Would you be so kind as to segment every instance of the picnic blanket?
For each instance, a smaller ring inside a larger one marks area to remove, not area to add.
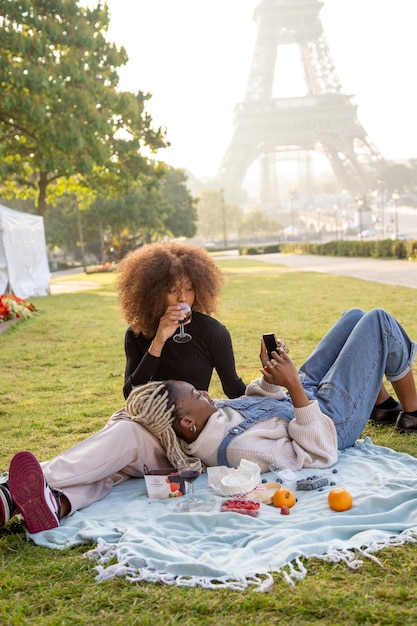
[[[318,490],[296,492],[298,501],[288,515],[281,515],[279,507],[261,504],[259,517],[220,511],[221,497],[213,510],[204,512],[176,513],[175,506],[184,498],[148,499],[144,479],[132,479],[114,489],[107,497],[63,520],[60,527],[28,536],[38,545],[58,549],[84,544],[95,546],[84,555],[96,562],[97,582],[123,575],[130,581],[144,581],[209,588],[227,587],[238,590],[253,588],[260,591],[268,590],[274,582],[271,573],[280,572],[290,585],[306,576],[306,562],[300,557],[310,557],[344,563],[350,568],[359,568],[366,557],[378,561],[374,554],[384,548],[410,542],[417,543],[417,458],[373,444],[367,437],[348,450],[340,452],[338,463],[328,470],[314,471],[314,475],[327,477],[338,486],[347,488],[353,496],[353,508],[344,512],[333,512],[328,505],[327,498],[331,485]],[[195,483],[196,493],[213,496],[213,492],[207,485],[207,476],[203,475]],[[296,479],[313,475],[312,470],[302,469]],[[263,478],[274,480],[274,474],[264,474]],[[287,482],[285,486],[295,489],[296,483]]]

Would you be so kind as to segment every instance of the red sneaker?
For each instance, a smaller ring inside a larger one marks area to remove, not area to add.
[[[11,461],[8,480],[9,489],[13,500],[18,510],[22,516],[29,532],[34,533],[54,528],[59,526],[59,519],[60,507],[59,496],[48,486],[41,467],[35,456],[31,452],[23,451],[16,454]]]

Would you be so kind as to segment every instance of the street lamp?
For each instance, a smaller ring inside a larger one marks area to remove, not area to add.
[[[224,248],[226,249],[228,244],[227,239],[226,217],[225,208],[225,199],[224,194],[225,190],[222,188],[220,189],[221,199],[222,220],[223,230],[223,238]]]
[[[335,223],[336,237],[336,241],[340,240],[339,239],[339,206],[338,204],[334,204],[333,209],[334,207],[335,215]]]
[[[358,222],[359,234],[362,235],[363,227],[363,215],[364,203],[365,205],[363,198],[358,196],[356,199],[356,206]]]
[[[399,197],[400,197],[397,190],[396,189],[392,195],[392,199],[394,204],[395,225],[395,239],[397,239],[398,233],[398,205]]]
[[[379,197],[381,213],[381,235],[383,239],[385,229],[384,222],[384,210],[385,192],[384,188],[385,184],[385,180],[383,178],[379,179],[378,178],[379,192]]]
[[[293,189],[289,191],[289,202],[290,208],[291,230],[291,234],[292,238],[295,238],[295,226],[294,205],[294,199],[296,198],[297,194],[297,190]]]

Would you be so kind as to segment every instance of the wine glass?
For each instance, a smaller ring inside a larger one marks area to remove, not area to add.
[[[202,471],[202,467],[201,460],[195,457],[188,457],[183,459],[177,463],[177,469],[180,476],[188,484],[187,491],[187,501],[191,504],[199,502],[199,498],[195,497],[194,486],[194,481],[201,475]]]
[[[198,511],[210,511],[216,504],[215,498],[205,496],[201,497],[196,497],[194,491],[194,481],[202,474],[202,464],[200,459],[187,457],[177,463],[177,470],[181,478],[188,484],[187,489],[186,497],[180,499],[183,501],[176,504],[175,511],[180,513]]]
[[[192,338],[192,336],[184,331],[184,323],[188,321],[191,317],[192,312],[190,306],[186,303],[179,303],[179,306],[182,312],[184,313],[185,317],[180,323],[179,332],[173,336],[173,340],[178,343],[184,343],[189,342]]]
[[[183,459],[177,463],[177,470],[180,476],[187,484],[186,498],[182,502],[178,503],[175,509],[176,512],[188,512],[205,510],[209,510],[213,507],[213,502],[195,496],[194,489],[194,481],[199,477],[202,472],[201,459],[188,457]]]

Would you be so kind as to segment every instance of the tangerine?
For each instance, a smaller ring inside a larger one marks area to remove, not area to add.
[[[345,489],[340,487],[336,487],[331,490],[328,495],[328,503],[331,509],[339,512],[347,510],[351,508],[353,500],[352,496],[349,491]]]
[[[286,488],[282,488],[277,489],[274,494],[272,500],[275,507],[288,507],[290,508],[294,506],[297,501],[295,494],[290,490]]]

